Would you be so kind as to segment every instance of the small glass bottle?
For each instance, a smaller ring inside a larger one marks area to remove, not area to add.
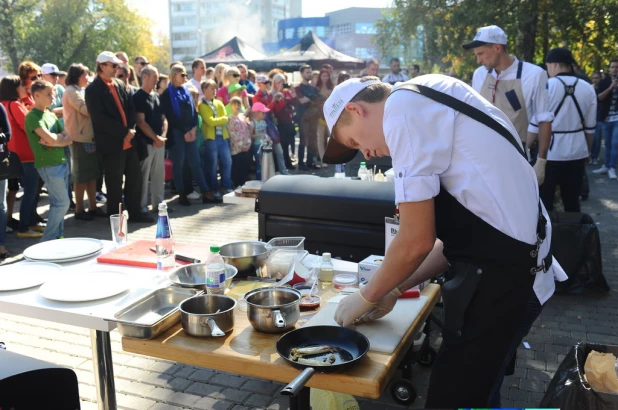
[[[158,207],[159,213],[157,223],[155,245],[157,256],[157,271],[167,271],[173,269],[175,266],[175,244],[172,231],[167,209],[167,205],[165,203],[161,203]]]
[[[320,282],[331,283],[333,279],[334,272],[334,268],[331,259],[331,253],[325,253],[323,254],[318,275],[318,279]]]

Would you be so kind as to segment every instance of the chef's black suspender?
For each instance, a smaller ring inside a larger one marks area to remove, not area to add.
[[[422,95],[434,101],[444,105],[469,117],[479,122],[488,127],[502,136],[515,147],[522,157],[528,162],[528,158],[520,144],[516,141],[511,132],[489,115],[478,109],[457,99],[452,96],[422,85],[409,83],[406,83],[399,86],[394,92],[401,90],[408,90]],[[536,249],[530,253],[531,258],[536,258],[541,244],[546,239],[546,227],[547,221],[542,212],[540,198],[539,196],[538,209],[537,234]],[[551,251],[543,260],[541,265],[531,269],[531,275],[541,271],[547,272],[553,261]]]

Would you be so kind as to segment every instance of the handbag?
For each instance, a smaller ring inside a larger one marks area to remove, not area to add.
[[[24,174],[22,165],[18,155],[12,152],[8,148],[8,141],[6,136],[4,133],[0,133],[0,180],[19,178]]]

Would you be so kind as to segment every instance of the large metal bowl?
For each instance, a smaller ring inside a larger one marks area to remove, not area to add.
[[[206,291],[206,263],[196,263],[183,266],[170,273],[169,278],[174,284],[182,287],[200,289]],[[233,279],[238,274],[238,270],[233,266],[229,264],[226,264],[226,276],[225,287],[226,289],[230,287]]]
[[[238,268],[239,277],[254,276],[261,276],[261,269],[265,264],[270,252],[267,248],[267,244],[259,241],[241,241],[228,243],[220,247],[220,253],[226,263]]]

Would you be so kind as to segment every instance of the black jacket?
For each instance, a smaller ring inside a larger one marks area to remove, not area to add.
[[[123,148],[123,141],[129,130],[135,128],[136,122],[136,116],[133,101],[130,95],[126,90],[123,83],[116,79],[113,79],[122,107],[123,106],[128,126],[124,127],[121,114],[118,110],[116,103],[112,94],[108,87],[98,75],[93,82],[86,88],[85,93],[86,104],[92,121],[97,152],[104,154],[108,154],[122,152]],[[135,137],[131,142],[135,147]]]
[[[604,121],[609,113],[611,106],[612,97],[611,92],[603,101],[599,100],[597,107],[597,121]],[[609,76],[604,79],[600,81],[596,90],[597,96],[602,93],[606,90],[611,86],[612,80]]]

